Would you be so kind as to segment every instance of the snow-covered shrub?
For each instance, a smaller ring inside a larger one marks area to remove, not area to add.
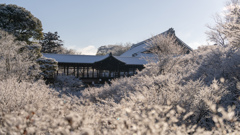
[[[66,91],[71,91],[82,90],[82,89],[84,86],[82,82],[79,78],[77,78],[74,76],[68,75],[70,76],[64,75],[58,75],[60,76],[55,76],[54,88]]]
[[[19,81],[24,80],[31,80],[36,78],[39,74],[39,66],[36,62],[35,60],[39,57],[40,47],[39,45],[28,45],[24,42],[17,41],[14,36],[10,35],[6,32],[0,30],[0,80],[2,80],[13,76],[17,77]]]
[[[111,134],[115,135],[130,134],[162,134],[166,135],[199,134],[239,134],[240,130],[240,121],[239,117],[240,103],[239,99],[240,95],[239,68],[239,50],[234,48],[228,47],[210,46],[208,47],[203,47],[190,53],[190,54],[172,58],[163,66],[165,70],[164,74],[159,73],[159,63],[151,63],[147,65],[145,69],[134,76],[127,78],[120,78],[112,81],[111,84],[107,84],[99,88],[90,87],[81,92],[82,96],[78,97],[74,96],[74,93],[57,92],[52,90],[42,82],[34,82],[32,83],[10,77],[0,80],[0,134],[89,134],[104,135]],[[81,84],[80,80],[72,76],[58,76],[57,81],[54,85],[56,89],[72,91],[73,90],[78,90]]]
[[[58,69],[58,63],[55,59],[43,57],[42,57],[38,59],[37,58],[37,62],[40,66],[40,68],[42,72],[40,74],[44,76],[44,78],[54,78],[54,74]]]
[[[130,78],[125,78],[114,81],[112,81],[111,85],[106,85],[100,88],[89,88],[82,92],[83,96],[94,102],[102,102],[99,100],[113,101],[119,104],[122,100],[126,100],[130,102],[135,98],[140,99],[146,99],[148,104],[159,105],[166,105],[168,104],[173,106],[180,105],[188,112],[194,112],[194,116],[190,118],[193,125],[202,121],[208,119],[210,111],[208,107],[204,101],[209,101],[224,106],[225,108],[229,105],[238,104],[239,101],[237,99],[240,94],[240,92],[236,87],[236,85],[239,80],[239,75],[240,69],[238,65],[240,65],[240,59],[238,49],[230,47],[209,46],[200,48],[194,51],[189,54],[171,58],[168,62],[164,64],[164,74],[159,73],[159,63],[146,65],[146,68],[141,72]]]
[[[150,100],[149,96],[146,96],[147,93],[136,93],[133,95],[129,94],[129,99],[124,99],[118,104],[110,100],[103,100],[99,98],[95,98],[100,102],[93,104],[84,99],[80,99],[75,97],[69,98],[65,97],[59,98],[58,93],[54,93],[43,83],[16,82],[16,79],[10,79],[0,83],[7,89],[5,93],[10,92],[4,95],[3,101],[12,98],[12,103],[8,106],[13,105],[14,101],[21,101],[22,99],[22,103],[18,102],[14,105],[17,106],[19,105],[23,107],[16,107],[9,111],[0,111],[0,134],[72,134],[77,135],[81,134],[98,135],[105,135],[110,134],[114,135],[131,134],[162,134],[166,135],[171,134],[175,135],[190,134],[238,134],[240,131],[240,124],[238,120],[235,116],[234,107],[229,107],[227,110],[211,102],[205,102],[212,112],[211,115],[213,123],[202,120],[198,123],[194,124],[191,123],[191,118],[195,116],[194,112],[185,109],[180,105],[171,105],[169,102],[164,105],[159,104]],[[199,123],[206,124],[206,126],[216,126],[211,130],[207,130],[199,126]],[[6,109],[9,104],[4,104]],[[13,90],[19,95],[13,94]],[[28,100],[33,102],[24,102]]]
[[[19,83],[16,78],[12,78],[6,80],[0,81],[0,128],[0,134],[70,134],[73,130],[75,134],[84,133],[88,131],[87,129],[83,128],[80,129],[79,127],[84,127],[87,122],[95,123],[93,120],[89,122],[88,118],[91,118],[94,114],[90,107],[86,106],[82,106],[75,104],[81,102],[80,99],[73,101],[75,99],[69,99],[68,97],[60,96],[63,98],[59,98],[59,93],[55,92],[51,89],[43,82],[36,82],[32,83],[23,81]],[[90,113],[86,112],[90,111]],[[87,116],[85,119],[85,115]]]
[[[26,105],[31,104],[35,105],[39,103],[46,104],[47,104],[49,99],[51,99],[53,96],[54,91],[48,88],[49,87],[45,85],[43,81],[39,81],[34,83],[26,82],[27,81],[18,82],[18,79],[16,78],[8,78],[8,79],[0,81],[0,108],[1,112],[8,112],[23,109]]]

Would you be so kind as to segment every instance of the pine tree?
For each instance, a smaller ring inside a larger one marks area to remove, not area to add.
[[[0,4],[0,28],[5,31],[6,31],[15,36],[17,40],[24,41],[28,44],[32,44],[34,41],[35,40],[40,40],[43,36],[42,30],[42,25],[40,20],[32,15],[29,11],[22,7],[20,7],[16,5],[9,4],[9,5],[4,4]]]
[[[42,46],[42,48],[41,52],[44,53],[61,53],[63,44],[62,45],[63,41],[61,40],[60,39],[60,35],[59,37],[58,32],[53,32],[55,33],[49,32],[48,33],[44,33],[44,37],[42,41],[40,42]]]

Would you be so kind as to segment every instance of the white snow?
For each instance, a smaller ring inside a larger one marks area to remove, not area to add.
[[[48,58],[52,58],[61,63],[79,63],[92,64],[97,61],[99,61],[109,56],[109,55],[102,56],[88,55],[74,55],[58,54],[43,54],[43,56]]]
[[[60,63],[78,63],[93,64],[95,62],[103,60],[110,56],[109,54],[102,56],[86,55],[74,55],[58,54],[43,54],[43,56],[48,58],[52,58],[54,59]],[[140,57],[126,57],[116,56],[112,56],[114,57],[120,61],[126,63],[126,65],[140,65],[147,64],[147,61]]]

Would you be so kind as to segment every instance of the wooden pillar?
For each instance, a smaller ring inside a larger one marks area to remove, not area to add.
[[[94,68],[92,66],[92,78],[94,78],[95,77],[94,72]]]
[[[97,70],[97,78],[99,78],[99,70]]]
[[[87,67],[87,79],[89,76],[89,67]]]
[[[66,73],[65,70],[65,64],[64,67],[64,75]]]
[[[77,65],[77,78],[79,78],[79,65]]]
[[[84,79],[85,75],[85,67],[82,67],[82,76]]]
[[[73,73],[75,77],[75,65],[74,67],[74,72]]]
[[[67,64],[67,77],[69,73],[69,66]]]
[[[102,77],[102,70],[99,70],[99,77]]]

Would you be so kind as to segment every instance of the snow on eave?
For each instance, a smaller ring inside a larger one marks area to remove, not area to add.
[[[105,58],[107,56],[103,56],[87,55],[77,55],[61,54],[50,54],[44,53],[43,56],[48,58],[52,58],[59,62],[60,63],[76,63],[89,64],[93,64],[95,61],[99,61]]]

